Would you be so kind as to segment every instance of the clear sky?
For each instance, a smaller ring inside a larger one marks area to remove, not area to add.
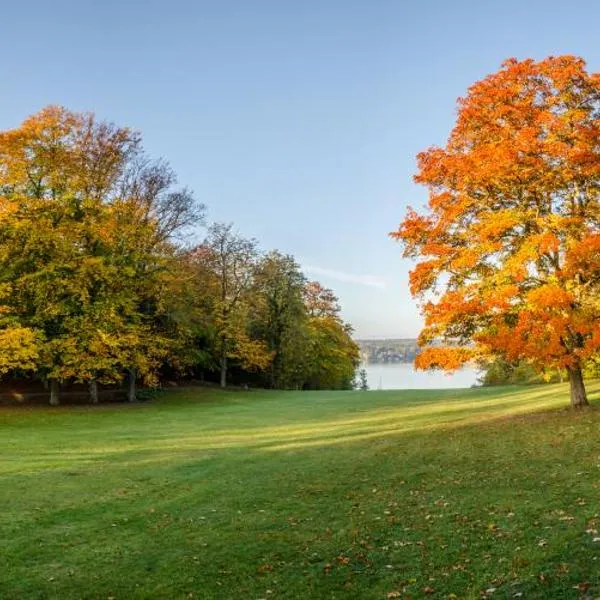
[[[600,2],[596,0],[410,1],[395,0],[174,0],[159,2],[148,0],[42,0],[2,3],[0,129],[17,126],[26,116],[49,104],[59,104],[141,130],[149,153],[167,158],[180,177],[209,208],[209,219],[235,222],[241,233],[258,238],[265,249],[276,248],[296,256],[309,275],[332,287],[341,298],[346,318],[354,324],[358,336],[415,336],[421,324],[407,287],[409,263],[401,259],[399,247],[386,236],[400,221],[408,204],[419,207],[426,195],[412,183],[416,153],[430,145],[443,144],[454,121],[456,99],[474,81],[497,69],[506,57],[535,58],[568,53],[585,57],[592,72],[600,69]]]

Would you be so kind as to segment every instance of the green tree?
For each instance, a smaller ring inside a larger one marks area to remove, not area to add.
[[[306,374],[307,356],[310,346],[307,327],[308,320],[303,298],[305,279],[298,264],[292,256],[282,254],[273,250],[260,260],[255,271],[253,292],[254,296],[252,317],[254,330],[257,336],[265,341],[272,358],[269,368],[266,382],[268,386],[275,388],[297,388],[302,386]]]
[[[307,379],[305,385],[306,389],[352,389],[354,377],[359,361],[359,349],[351,337],[352,331],[351,326],[331,317],[312,317],[309,323],[309,332],[311,343],[310,365]]]
[[[352,389],[355,372],[359,364],[360,354],[359,348],[352,338],[352,327],[343,321],[340,315],[340,309],[339,300],[331,290],[314,281],[306,284],[304,291],[305,305],[309,317],[308,328],[311,344],[309,370],[305,385],[308,389]]]
[[[369,389],[367,374],[366,370],[363,368],[359,370],[359,389],[362,391],[368,391]]]

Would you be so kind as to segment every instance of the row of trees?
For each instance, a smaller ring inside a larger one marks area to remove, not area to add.
[[[200,333],[205,339],[196,340],[192,346],[209,348],[211,353],[208,364],[219,364],[221,386],[226,386],[229,363],[255,374],[253,380],[263,387],[301,389],[350,389],[353,385],[353,379],[359,360],[359,349],[351,336],[352,328],[340,318],[340,303],[331,290],[305,278],[293,257],[274,251],[261,255],[257,250],[256,242],[239,236],[232,229],[231,225],[216,224],[210,227],[204,243],[191,251],[186,258],[196,285],[193,299],[189,299],[188,306],[193,306],[200,319],[206,319]]]
[[[154,386],[162,374],[177,375],[219,371],[223,387],[231,367],[261,385],[290,388],[349,388],[358,360],[358,350],[351,338],[351,328],[341,320],[339,305],[331,291],[305,279],[293,258],[276,252],[261,254],[255,241],[242,238],[229,225],[213,224],[203,243],[193,248],[184,242],[192,227],[202,224],[205,210],[187,189],[177,188],[175,174],[166,162],[150,160],[144,152],[137,132],[96,120],[93,115],[74,113],[60,107],[48,107],[25,121],[19,128],[0,133],[0,376],[36,378],[49,385],[52,404],[58,403],[61,382],[89,383],[92,401],[98,401],[98,384],[115,384],[128,375],[130,400],[134,398],[136,379]]]

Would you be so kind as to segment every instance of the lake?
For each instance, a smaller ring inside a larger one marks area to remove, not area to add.
[[[394,364],[367,364],[360,367],[366,369],[369,388],[373,390],[381,389],[385,390],[392,389],[429,389],[452,388],[467,388],[476,383],[479,372],[476,368],[464,368],[452,374],[446,374],[441,371],[417,371],[411,363],[396,363]]]

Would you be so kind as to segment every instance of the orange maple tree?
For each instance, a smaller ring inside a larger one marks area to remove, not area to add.
[[[457,120],[445,147],[432,147],[418,155],[418,170],[415,181],[429,188],[428,208],[420,213],[410,208],[398,231],[390,234],[403,243],[404,256],[419,260],[410,275],[411,293],[421,301],[426,324],[419,338],[424,349],[417,359],[417,367],[452,370],[472,360],[497,355],[511,361],[526,360],[539,368],[556,367],[568,370],[573,407],[587,405],[581,366],[600,350],[600,73],[588,73],[584,60],[569,55],[540,60],[506,60],[499,71],[472,85],[464,98],[459,99]]]

